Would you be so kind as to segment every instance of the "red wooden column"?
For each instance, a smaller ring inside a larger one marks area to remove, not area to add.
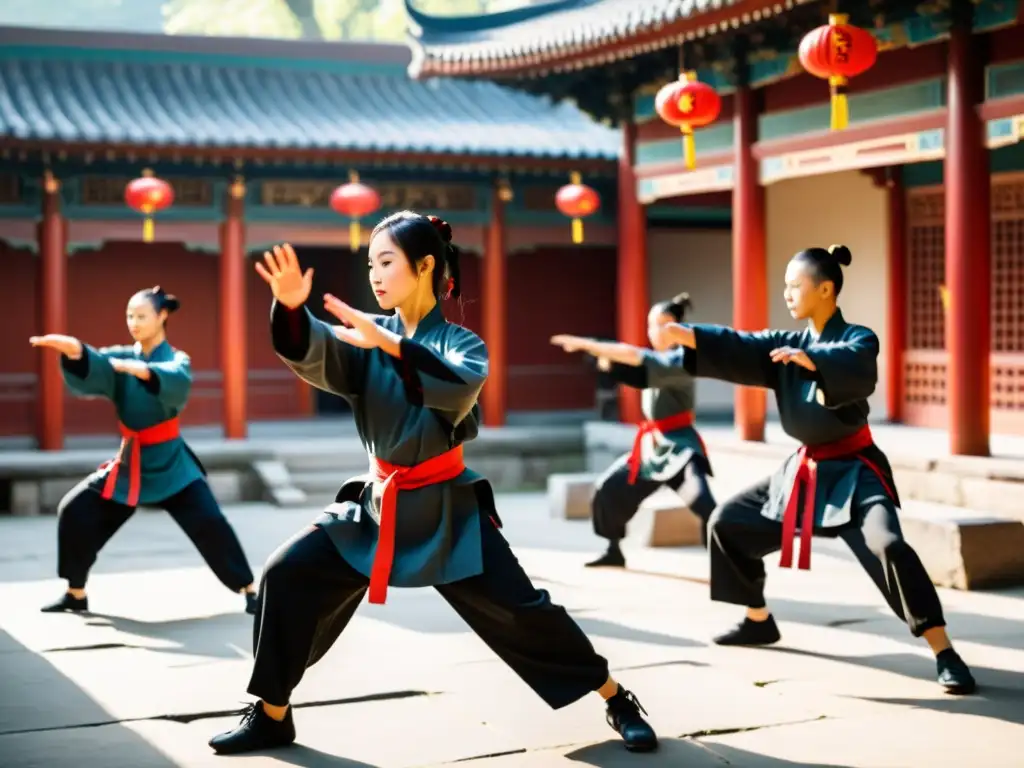
[[[738,330],[757,331],[768,327],[768,298],[765,193],[759,182],[759,165],[752,152],[758,131],[758,112],[755,91],[747,85],[739,85],[734,94],[734,125],[735,129],[734,186],[732,200],[733,241],[732,246],[733,326]],[[763,441],[765,436],[766,392],[760,388],[737,387],[735,391],[735,426],[742,440]]]
[[[903,360],[906,347],[908,319],[907,309],[908,293],[906,248],[907,244],[906,197],[901,166],[892,166],[886,170],[885,180],[888,214],[888,313],[886,355],[887,369],[887,409],[889,421],[896,423],[902,422],[905,393],[905,382]]]
[[[626,343],[642,347],[648,346],[647,331],[647,314],[649,310],[649,299],[645,209],[637,198],[636,179],[634,172],[636,129],[632,121],[623,124],[623,146],[618,169],[618,207],[617,318],[618,338]],[[643,420],[640,390],[619,386],[620,420],[625,423],[638,423]]]
[[[489,374],[481,395],[484,425],[490,427],[503,426],[506,422],[508,368],[507,357],[507,257],[505,241],[505,204],[509,189],[502,183],[497,183],[492,193],[490,222],[487,229],[483,267],[483,301],[482,336],[488,350],[489,364]]]
[[[945,180],[945,276],[950,299],[946,315],[947,393],[950,452],[955,455],[989,455],[991,312],[991,263],[989,158],[985,142],[985,127],[975,108],[984,98],[984,63],[971,32],[971,10],[968,0],[953,3],[953,22],[949,44],[948,72]]]
[[[246,322],[246,273],[247,265],[244,234],[244,183],[239,177],[229,185],[225,205],[225,218],[220,227],[220,347],[223,390],[224,434],[227,439],[244,439],[247,432],[247,345]]]
[[[60,182],[47,170],[43,179],[42,217],[37,229],[39,260],[39,303],[40,309],[39,334],[67,334],[67,281],[66,226],[60,212]],[[40,450],[61,450],[64,444],[64,386],[59,355],[43,350],[38,353],[37,443]]]

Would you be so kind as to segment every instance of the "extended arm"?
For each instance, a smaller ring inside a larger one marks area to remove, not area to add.
[[[275,351],[282,360],[293,372],[310,385],[343,397],[350,397],[359,393],[362,382],[366,350],[345,343],[336,338],[330,325],[318,320],[303,306],[291,310],[274,300],[271,310],[271,336]]]
[[[125,347],[111,347],[98,349],[82,343],[82,355],[77,358],[71,358],[66,355],[61,355],[61,364],[63,377],[70,391],[77,396],[114,398],[115,390],[116,373],[110,362],[110,358],[125,357]]]
[[[718,379],[743,386],[752,386],[773,389],[777,383],[778,366],[771,360],[770,352],[778,347],[796,343],[799,334],[785,331],[767,330],[755,332],[737,331],[724,326],[699,324],[690,326],[672,326],[670,331],[672,340],[681,345],[682,349],[671,353],[663,353],[661,359],[654,357],[660,353],[646,353],[654,359],[653,369],[666,369],[680,364],[694,377]],[[652,380],[651,386],[664,386]]]

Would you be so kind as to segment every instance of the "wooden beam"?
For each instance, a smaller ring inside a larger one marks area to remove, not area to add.
[[[297,161],[365,165],[456,167],[487,171],[524,171],[579,172],[591,175],[614,175],[617,160],[597,158],[558,158],[432,153],[363,151],[286,148],[223,147],[114,144],[91,142],[73,142],[41,141],[0,138],[0,151],[50,152],[56,155],[101,155],[111,152],[124,156],[133,155],[137,157],[202,159],[228,162],[265,161]]]
[[[658,177],[680,173],[684,173],[689,171],[684,162],[680,160],[670,162],[654,163],[638,166],[633,170],[637,178],[642,179]],[[734,153],[732,149],[697,155],[697,169],[731,164],[734,160]]]
[[[944,128],[946,124],[946,109],[942,108],[852,126],[842,131],[819,131],[774,139],[757,141],[753,147],[753,156],[758,160],[809,150],[828,148],[845,144],[882,138],[889,136],[920,132]]]
[[[1024,115],[1024,94],[1016,94],[1011,96],[988,100],[978,105],[977,110],[979,115],[983,121],[987,121]],[[1020,6],[1024,9],[1024,2]]]

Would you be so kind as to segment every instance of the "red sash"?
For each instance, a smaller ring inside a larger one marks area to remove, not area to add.
[[[113,499],[120,467],[123,461],[126,448],[130,446],[129,469],[129,489],[126,501],[127,506],[137,506],[141,483],[141,448],[167,442],[180,437],[180,422],[176,417],[164,422],[136,431],[131,430],[122,423],[118,423],[122,439],[117,455],[113,459],[100,467],[109,469],[101,496],[106,499]]]
[[[634,484],[638,476],[642,461],[642,440],[646,435],[657,432],[662,434],[684,428],[693,426],[695,420],[693,411],[686,411],[658,420],[646,420],[641,423],[638,428],[631,453],[628,460],[629,472],[628,484]],[[698,435],[702,450],[706,453],[703,442]]]
[[[463,447],[460,445],[444,453],[411,467],[397,466],[371,456],[371,468],[375,476],[375,482],[381,484],[382,492],[380,507],[379,537],[369,582],[369,603],[384,604],[395,553],[395,541],[397,498],[399,491],[416,489],[452,480],[464,472]]]
[[[873,444],[873,439],[869,426],[865,425],[855,433],[839,441],[813,446],[803,446],[797,451],[798,465],[783,517],[780,567],[791,568],[797,524],[800,493],[803,489],[804,502],[802,519],[800,523],[800,554],[798,564],[799,569],[809,570],[816,504],[817,462],[844,458],[857,458],[876,474],[890,497],[894,497],[888,481],[878,466],[863,456],[862,452]]]

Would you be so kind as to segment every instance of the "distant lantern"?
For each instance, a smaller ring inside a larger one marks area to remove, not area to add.
[[[869,70],[877,61],[877,43],[873,35],[866,30],[847,24],[848,17],[843,14],[831,14],[829,18],[829,24],[814,29],[803,38],[799,47],[799,59],[806,71],[819,78],[828,80],[831,90],[831,130],[842,130],[848,126],[849,114],[846,90],[849,78],[857,76]]]
[[[150,169],[145,169],[142,177],[129,182],[125,190],[125,202],[132,209],[143,214],[143,242],[150,243],[154,238],[154,227],[153,214],[171,206],[174,201],[174,191],[170,184],[163,180],[155,177]]]
[[[358,251],[361,243],[361,236],[360,219],[377,211],[381,205],[381,198],[377,191],[361,183],[357,172],[351,171],[349,175],[349,183],[336,188],[330,197],[330,206],[337,213],[351,218],[349,235],[350,241],[350,247],[353,252]]]
[[[694,134],[694,129],[706,126],[718,119],[721,109],[721,99],[717,92],[710,86],[699,81],[694,71],[681,73],[679,79],[662,87],[657,94],[655,101],[656,111],[665,122],[680,129],[683,135],[683,151],[685,164],[688,169],[694,169],[696,164]]]
[[[598,193],[589,186],[582,184],[580,173],[574,172],[570,174],[570,183],[560,188],[556,194],[555,202],[558,209],[562,214],[572,219],[572,242],[578,244],[583,242],[583,224],[582,219],[596,212],[600,206],[600,199]]]

